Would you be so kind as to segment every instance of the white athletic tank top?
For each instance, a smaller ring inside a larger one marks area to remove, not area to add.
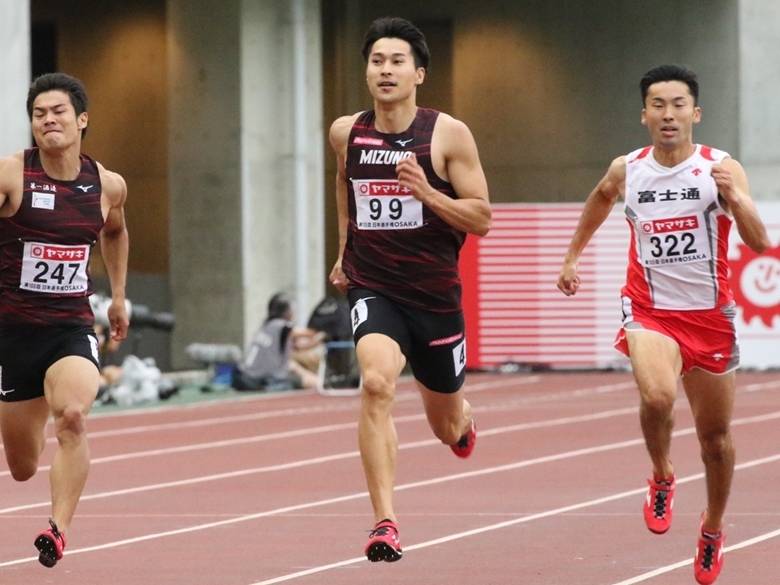
[[[730,155],[725,152],[698,144],[693,155],[673,168],[664,167],[655,160],[652,146],[632,152],[626,158],[625,212],[631,233],[626,284],[621,293],[643,307],[672,310],[696,310],[720,307],[732,301],[733,296],[729,286],[727,260],[728,240],[732,219],[720,205],[716,184],[711,176],[711,167]]]

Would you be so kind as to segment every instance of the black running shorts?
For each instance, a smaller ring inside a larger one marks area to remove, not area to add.
[[[44,378],[49,367],[62,358],[70,356],[81,356],[93,362],[99,368],[98,342],[93,328],[89,326],[14,326],[0,326],[0,401],[9,402],[28,400],[44,396]]]
[[[398,343],[410,366],[415,379],[432,391],[443,393],[454,393],[461,388],[465,380],[466,347],[464,318],[462,311],[439,313],[417,309],[396,303],[381,295],[367,289],[355,288],[348,292],[355,345],[365,334],[374,333],[386,335]]]

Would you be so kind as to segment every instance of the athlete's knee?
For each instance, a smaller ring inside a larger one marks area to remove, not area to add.
[[[723,460],[729,458],[733,453],[734,449],[728,429],[718,428],[700,434],[699,439],[703,458],[711,460]]]
[[[362,390],[364,399],[373,404],[378,405],[385,405],[392,404],[395,391],[395,381],[390,379],[384,374],[375,370],[367,370],[362,373]]]
[[[676,398],[676,391],[660,386],[651,386],[643,389],[641,393],[642,407],[645,411],[657,415],[669,414],[673,411]]]
[[[57,439],[61,443],[80,439],[86,435],[86,420],[87,416],[83,409],[78,405],[66,407],[55,414],[55,426]]]
[[[36,474],[38,467],[38,458],[30,456],[15,456],[11,454],[7,454],[7,461],[12,478],[16,481],[21,482],[29,480]]]

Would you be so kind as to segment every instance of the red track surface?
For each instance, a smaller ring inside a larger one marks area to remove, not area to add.
[[[219,399],[213,402],[104,414],[97,407],[90,422],[92,471],[70,533],[65,558],[52,570],[38,564],[32,541],[49,515],[48,467],[24,485],[11,481],[3,458],[0,468],[0,584],[143,585],[366,584],[374,581],[410,585],[564,585],[694,584],[691,565],[699,519],[705,500],[699,449],[684,393],[679,394],[673,456],[678,478],[674,525],[665,536],[655,536],[645,529],[641,511],[650,465],[639,430],[636,391],[629,373],[563,373],[507,375],[470,374],[467,389],[480,431],[473,457],[462,461],[434,439],[422,414],[420,399],[410,383],[400,384],[394,413],[400,442],[395,501],[404,553],[401,562],[371,564],[363,556],[363,547],[373,521],[358,454],[356,435],[357,397],[325,397],[308,392]],[[778,582],[780,538],[780,375],[741,372],[734,421],[737,469],[727,515],[727,554],[719,585],[766,585]],[[42,465],[48,465],[54,448],[48,445]]]

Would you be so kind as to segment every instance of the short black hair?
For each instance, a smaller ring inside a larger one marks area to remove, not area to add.
[[[47,73],[36,78],[29,87],[27,101],[27,111],[29,119],[32,120],[33,108],[35,100],[40,94],[51,91],[61,91],[68,95],[77,117],[88,110],[88,99],[85,88],[82,82],[76,78],[63,73]],[[82,138],[86,135],[86,126],[82,131]]]
[[[687,85],[690,93],[694,99],[694,106],[698,105],[699,87],[697,76],[693,71],[683,66],[672,64],[664,64],[653,68],[648,71],[640,81],[640,88],[643,106],[644,105],[650,86],[656,83],[671,81],[679,81]]]
[[[287,319],[288,315],[292,308],[292,301],[289,296],[283,292],[279,292],[272,296],[268,304],[268,310],[267,321],[280,318]]]
[[[427,69],[430,59],[430,52],[424,34],[408,20],[396,17],[384,17],[374,21],[366,33],[362,50],[362,54],[367,63],[372,48],[376,41],[383,38],[397,38],[408,42],[411,48],[416,67]]]

